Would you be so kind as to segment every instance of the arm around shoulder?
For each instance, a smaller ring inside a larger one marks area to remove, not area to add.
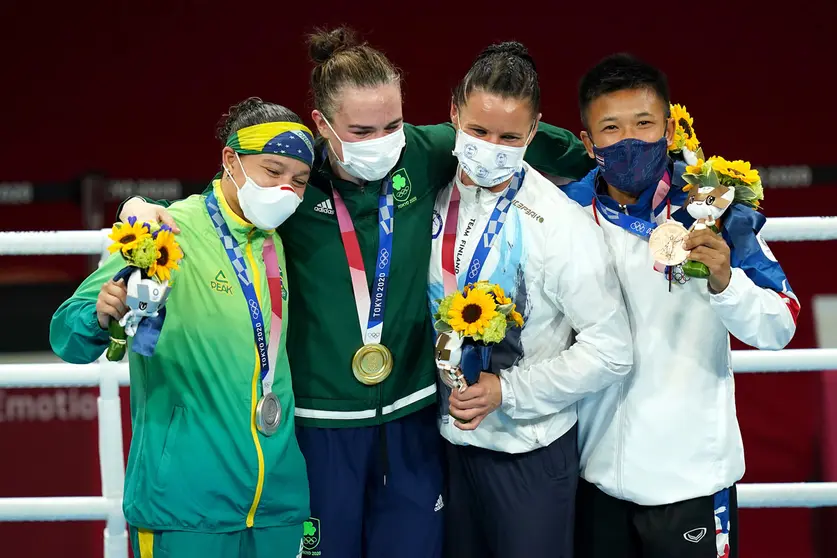
[[[501,373],[503,400],[502,409],[514,419],[532,419],[555,413],[585,397],[596,393],[626,378],[633,366],[633,345],[628,316],[620,285],[601,231],[580,207],[574,207],[554,237],[562,240],[546,244],[551,253],[547,259],[546,280],[554,302],[570,323],[576,334],[576,342],[555,358],[514,367]]]
[[[594,167],[594,162],[588,155],[582,141],[569,131],[546,123],[541,122],[536,133],[525,154],[525,160],[534,168],[543,174],[555,178],[565,179],[570,181],[581,179]]]

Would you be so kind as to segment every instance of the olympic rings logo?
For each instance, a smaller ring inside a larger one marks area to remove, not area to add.
[[[384,269],[389,262],[389,254],[387,250],[386,249],[382,249],[379,256],[379,267],[380,269]]]
[[[633,231],[641,233],[646,231],[646,226],[642,223],[636,221],[632,223],[631,223],[630,227]]]
[[[258,318],[260,314],[260,311],[257,300],[251,300],[250,299],[249,304],[251,310],[251,314],[253,319],[258,319]]]
[[[475,261],[472,265],[470,269],[469,278],[474,278],[478,276],[481,267],[481,263],[479,261]]]

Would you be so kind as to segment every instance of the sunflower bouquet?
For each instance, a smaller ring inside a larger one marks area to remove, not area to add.
[[[678,156],[684,160],[688,165],[696,165],[699,158],[704,158],[703,152],[701,146],[694,129],[694,120],[685,107],[679,104],[670,104],[670,113],[675,122],[676,126],[674,136],[672,142],[668,147],[668,151],[671,156]]]
[[[135,342],[135,351],[148,357],[152,352],[164,318],[163,307],[170,291],[171,272],[179,268],[178,264],[183,257],[183,253],[169,226],[150,222],[138,222],[136,217],[129,217],[127,223],[114,224],[109,238],[114,241],[108,248],[110,253],[120,253],[126,264],[112,279],[116,282],[123,279],[126,283],[128,312],[119,321],[111,320],[108,326],[110,341],[105,357],[111,361],[120,361],[125,355],[128,336],[141,335],[140,348]]]
[[[515,305],[500,286],[486,281],[478,281],[437,301],[439,306],[434,318],[434,328],[440,335],[437,344],[437,365],[448,377],[446,383],[451,387],[457,387],[461,390],[478,381],[481,372],[489,370],[492,347],[504,339],[509,327],[523,327],[523,317],[516,309]]]
[[[752,168],[750,163],[742,160],[730,161],[718,156],[713,156],[706,160],[700,159],[693,165],[687,166],[683,178],[687,183],[683,190],[690,193],[686,207],[687,211],[696,221],[691,229],[696,230],[707,227],[716,233],[720,233],[716,222],[731,204],[735,202],[746,205],[755,210],[760,209],[760,202],[764,199],[763,188],[758,171]],[[708,267],[701,263],[688,260],[683,266],[684,273],[692,277],[705,278],[709,276]]]

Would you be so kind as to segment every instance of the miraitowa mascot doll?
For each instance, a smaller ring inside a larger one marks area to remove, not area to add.
[[[132,217],[124,224],[115,224],[111,236],[115,243],[108,248],[112,252],[120,251],[127,265],[114,276],[113,281],[125,280],[127,293],[126,302],[129,310],[119,321],[111,320],[108,327],[111,339],[106,355],[108,360],[119,361],[125,356],[127,337],[134,337],[133,351],[144,356],[152,356],[161,331],[165,316],[165,304],[171,289],[170,282],[172,270],[178,269],[178,262],[183,258],[183,254],[170,228],[152,223],[139,223]]]
[[[692,193],[687,199],[686,211],[695,221],[689,232],[710,228],[716,234],[720,232],[717,221],[734,201],[736,187],[719,185],[714,187],[708,186],[703,186],[692,189]],[[700,278],[709,278],[709,268],[701,262],[690,260],[684,263],[682,267],[685,274],[691,277]]]

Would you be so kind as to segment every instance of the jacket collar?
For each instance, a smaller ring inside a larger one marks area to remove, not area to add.
[[[222,216],[233,237],[239,245],[251,238],[264,238],[274,233],[274,230],[264,231],[256,227],[234,213],[224,195],[221,185],[221,180],[217,178],[213,180],[211,187],[218,201]]]
[[[667,206],[671,201],[674,188],[670,183],[668,190],[657,203],[652,208],[657,188],[650,188],[643,192],[634,204],[621,205],[608,194],[607,184],[598,168],[595,170],[594,185],[596,196],[599,202],[606,207],[618,212],[626,212],[631,216],[643,219],[653,219],[661,213],[666,211]],[[673,170],[673,166],[670,162],[668,169],[669,177]]]
[[[328,146],[323,138],[318,138],[315,144],[315,158],[312,175],[310,182],[330,196],[332,185],[344,198],[362,197],[370,195],[376,198],[381,189],[383,180],[368,182],[357,183],[341,179],[333,170],[328,155]]]
[[[483,188],[475,185],[471,186],[463,184],[458,179],[459,167],[457,167],[456,175],[453,180],[454,187],[458,189],[460,195],[461,203],[469,206],[475,204],[493,209],[499,198],[506,194],[511,183],[511,180],[505,189],[497,192],[493,192],[487,188]],[[524,162],[523,167],[525,173],[523,181],[525,183],[526,179],[529,175],[531,168],[528,164]],[[519,186],[522,188],[523,184]]]

